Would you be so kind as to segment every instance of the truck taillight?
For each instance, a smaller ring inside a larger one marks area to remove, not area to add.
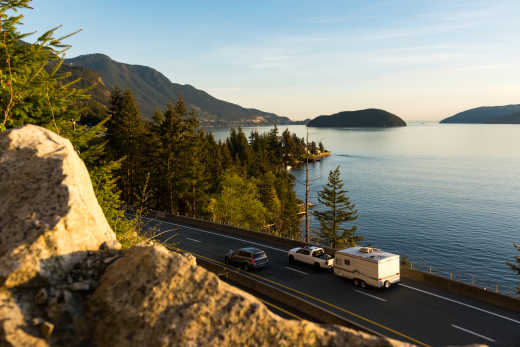
[[[254,264],[255,262],[255,260],[253,259],[251,259],[251,264]]]

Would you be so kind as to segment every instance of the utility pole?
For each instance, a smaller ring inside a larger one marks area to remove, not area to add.
[[[308,168],[309,164],[309,149],[308,134],[308,128],[307,126],[306,141],[306,164],[305,169],[306,173],[305,188],[305,243],[309,243],[310,234],[309,231],[310,226],[309,225],[309,209],[308,205],[309,201],[309,172]]]

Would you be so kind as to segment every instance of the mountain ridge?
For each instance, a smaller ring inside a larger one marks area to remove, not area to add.
[[[253,108],[245,108],[236,104],[215,98],[206,92],[188,84],[180,84],[172,82],[164,75],[153,68],[142,65],[133,65],[115,61],[105,54],[93,53],[66,59],[66,63],[71,66],[79,66],[97,72],[101,77],[106,87],[111,90],[115,87],[123,89],[129,88],[133,93],[142,114],[145,118],[151,118],[156,108],[164,110],[169,102],[175,102],[179,96],[183,98],[188,108],[196,112],[203,125],[256,125],[279,124],[290,124],[291,120],[286,117],[279,116],[273,113],[263,111]]]

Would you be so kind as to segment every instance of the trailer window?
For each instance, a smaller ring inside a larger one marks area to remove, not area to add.
[[[346,259],[344,259],[344,265],[350,265],[350,260]]]

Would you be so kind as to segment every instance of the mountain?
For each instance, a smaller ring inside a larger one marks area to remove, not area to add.
[[[116,87],[123,89],[129,88],[133,93],[143,116],[147,118],[151,118],[156,108],[164,110],[169,102],[175,102],[181,94],[189,110],[195,110],[203,125],[250,125],[273,124],[287,124],[291,122],[289,118],[251,108],[244,108],[236,104],[220,100],[190,85],[184,85],[173,83],[165,76],[156,70],[147,66],[133,65],[117,62],[102,54],[88,54],[65,60],[70,66],[80,66],[97,72],[101,77],[106,87],[111,90]]]
[[[386,111],[378,109],[364,109],[366,110],[349,111],[345,111],[330,115],[325,115],[319,116],[307,123],[307,126],[312,127],[393,127],[406,126],[406,123],[402,119],[395,115]]]
[[[458,113],[450,117],[444,119],[439,123],[469,123],[492,124],[520,124],[520,105],[506,105],[504,106],[488,106],[475,108]]]

